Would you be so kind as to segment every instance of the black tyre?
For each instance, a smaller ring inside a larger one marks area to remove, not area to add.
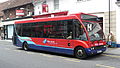
[[[26,51],[28,51],[29,50],[28,45],[26,42],[24,43],[22,48]]]
[[[87,55],[83,47],[77,47],[75,50],[74,54],[76,55],[74,56],[80,59],[84,59],[87,58]]]

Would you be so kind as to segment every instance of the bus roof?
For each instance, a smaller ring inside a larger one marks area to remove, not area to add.
[[[95,15],[83,13],[81,12],[82,13],[69,14],[69,16],[67,11],[65,11],[63,12],[50,13],[41,15],[33,16],[33,19],[32,20],[20,21],[16,21],[15,24],[28,23],[39,22],[52,21],[62,20],[73,19],[78,19],[74,16],[78,16],[82,14],[88,15],[95,16]],[[51,16],[54,15],[54,17]]]
[[[41,18],[34,19],[30,20],[22,21],[16,21],[15,24],[27,23],[40,22],[52,21],[63,20],[72,19],[76,19],[75,15],[71,15],[67,16],[59,16],[53,17]]]

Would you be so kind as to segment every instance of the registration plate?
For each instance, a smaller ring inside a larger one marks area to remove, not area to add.
[[[99,50],[98,52],[97,50],[97,53],[101,53],[102,51],[103,50]]]

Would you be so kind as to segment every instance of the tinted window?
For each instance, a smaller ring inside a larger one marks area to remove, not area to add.
[[[27,37],[42,37],[43,35],[43,23],[28,23],[30,24],[27,23],[25,24],[17,24],[16,27],[17,34],[20,36]]]
[[[96,16],[89,15],[85,14],[81,14],[81,18],[82,20],[95,21],[99,21],[100,19]]]
[[[16,26],[15,24],[17,34],[20,36],[23,35],[20,33],[22,33],[21,29],[22,31],[21,24],[17,24]]]
[[[40,38],[38,37],[45,38],[55,38],[66,39],[70,34],[71,32],[72,34],[73,29],[72,31],[73,27],[72,23],[73,24],[72,22],[74,21],[70,20],[63,20],[61,21],[56,21],[42,22],[30,23],[20,24],[16,24],[16,29],[19,36],[28,37],[36,37]]]

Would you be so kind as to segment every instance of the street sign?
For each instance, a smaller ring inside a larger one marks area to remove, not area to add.
[[[16,10],[16,15],[19,16],[24,16],[25,15],[24,10]]]

